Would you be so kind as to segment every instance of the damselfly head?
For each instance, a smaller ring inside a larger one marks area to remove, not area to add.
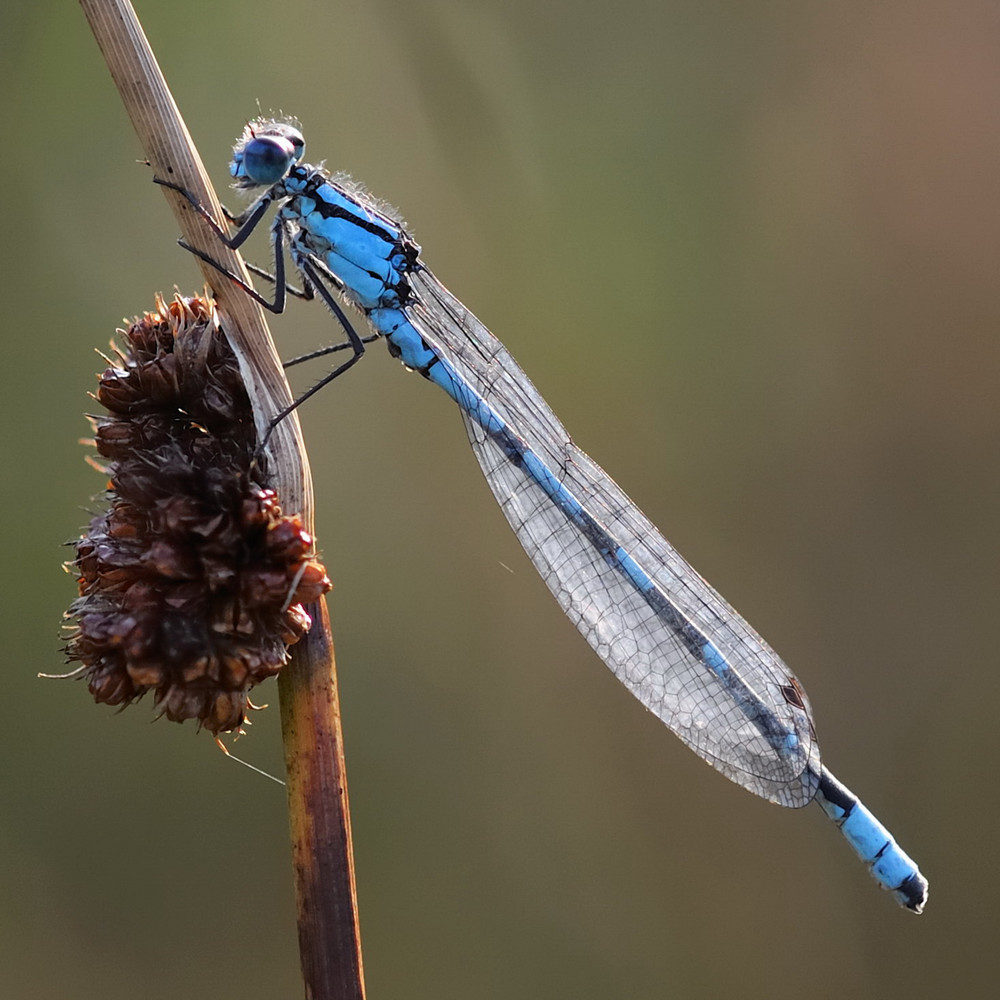
[[[234,148],[230,172],[239,188],[270,186],[281,180],[292,166],[300,161],[304,153],[304,138],[298,127],[288,121],[272,119],[256,119],[247,124]]]

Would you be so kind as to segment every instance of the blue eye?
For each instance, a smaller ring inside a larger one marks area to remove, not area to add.
[[[242,150],[242,155],[233,161],[231,172],[233,176],[256,185],[270,186],[280,180],[294,163],[301,157],[304,147],[301,141],[296,145],[290,139],[276,136],[264,136],[251,139]]]

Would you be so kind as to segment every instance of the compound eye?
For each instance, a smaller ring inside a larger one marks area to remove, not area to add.
[[[247,143],[242,152],[242,162],[240,172],[254,184],[269,186],[274,184],[282,178],[301,154],[301,150],[297,151],[292,141],[283,137],[269,136],[254,137]]]

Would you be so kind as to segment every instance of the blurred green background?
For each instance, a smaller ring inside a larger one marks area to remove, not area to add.
[[[812,697],[826,762],[890,827],[932,880],[928,912],[913,919],[880,892],[818,809],[782,811],[735,788],[695,758],[619,687],[550,600],[494,505],[447,399],[374,348],[367,361],[303,411],[319,497],[318,533],[331,573],[369,995],[374,998],[935,997],[996,995],[997,658],[1000,312],[1000,10],[994,2],[622,3],[430,0],[356,3],[175,2],[138,7],[176,98],[220,188],[232,140],[259,105],[301,117],[311,160],[348,170],[401,209],[437,274],[505,341],[582,446],[605,465],[667,535],[789,661]],[[225,759],[194,727],[155,723],[146,703],[119,714],[92,704],[82,684],[37,681],[36,672],[61,670],[59,620],[75,589],[59,566],[103,481],[82,459],[97,356],[123,318],[152,306],[154,292],[200,288],[199,271],[174,242],[177,233],[77,5],[19,1],[0,11],[3,100],[4,485],[2,615],[6,688],[0,707],[0,993],[11,998],[264,998],[301,996],[282,790]],[[287,356],[327,343],[337,330],[319,306],[296,304],[272,326]],[[281,770],[275,705],[236,749],[263,768]]]

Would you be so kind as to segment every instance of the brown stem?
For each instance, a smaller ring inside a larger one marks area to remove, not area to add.
[[[306,997],[310,1000],[363,1000],[364,991],[343,749],[332,640],[325,603],[307,608],[315,623],[306,637],[292,649],[292,658],[279,678],[301,955]],[[130,3],[125,0],[79,0],[152,167],[152,174],[186,188],[220,220],[219,202]],[[214,292],[224,328],[238,358],[254,408],[258,434],[263,435],[275,415],[291,403],[291,395],[260,307],[211,267],[203,265],[204,278]],[[269,441],[270,467],[285,512],[299,512],[308,530],[313,531],[313,487],[297,417],[294,412],[277,426]],[[240,256],[220,243],[203,218],[176,192],[163,188],[187,243],[207,250],[231,272],[249,280]]]

